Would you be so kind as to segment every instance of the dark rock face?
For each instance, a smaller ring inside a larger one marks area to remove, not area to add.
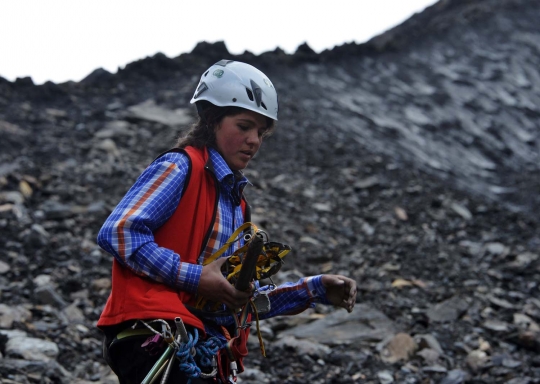
[[[407,162],[474,194],[502,202],[512,209],[535,212],[540,201],[535,191],[539,185],[539,92],[540,78],[533,63],[538,56],[540,37],[536,21],[540,15],[540,9],[529,3],[517,1],[447,2],[437,3],[421,15],[417,15],[403,25],[375,38],[367,44],[385,53],[363,57],[309,67],[306,86],[318,92],[301,93],[309,98],[310,107],[326,118],[325,124],[351,131],[361,144],[399,160]]]
[[[540,307],[538,283],[540,278],[539,191],[539,124],[540,2],[514,0],[444,0],[364,45],[347,44],[317,55],[305,44],[292,56],[278,49],[258,56],[248,53],[231,56],[223,43],[198,45],[192,53],[169,59],[161,53],[133,63],[113,74],[98,69],[80,83],[34,85],[31,79],[0,80],[0,378],[26,384],[42,378],[48,382],[116,382],[101,357],[100,334],[95,325],[109,292],[111,258],[94,244],[98,228],[143,169],[159,152],[170,148],[196,115],[188,103],[202,71],[222,58],[254,63],[271,78],[280,94],[280,120],[274,135],[268,139],[246,172],[253,185],[246,193],[254,207],[253,219],[276,240],[290,244],[293,249],[277,279],[288,282],[306,274],[339,273],[355,278],[360,288],[357,308],[350,316],[320,306],[301,315],[264,321],[262,327],[268,358],[261,358],[254,343],[242,382],[325,383],[377,382],[420,383],[540,383]]]

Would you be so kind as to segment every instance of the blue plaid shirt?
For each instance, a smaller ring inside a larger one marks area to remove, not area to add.
[[[179,290],[196,294],[202,269],[202,262],[221,247],[244,221],[242,209],[238,203],[242,191],[248,181],[243,175],[235,176],[219,153],[210,147],[209,154],[219,185],[219,200],[214,229],[207,246],[198,258],[198,264],[182,262],[182,256],[169,249],[160,247],[155,243],[153,233],[170,218],[178,206],[189,167],[189,160],[185,154],[176,152],[167,153],[155,161],[144,171],[105,222],[98,235],[98,244],[124,266],[139,275],[145,276]],[[321,276],[315,276],[300,279],[297,283],[286,283],[268,293],[271,303],[271,311],[261,315],[261,319],[278,315],[298,313],[318,302],[327,304],[325,289],[321,281]],[[221,257],[230,256],[240,245],[237,241]],[[219,318],[218,323],[229,324],[233,319]],[[259,289],[266,290],[266,286]]]

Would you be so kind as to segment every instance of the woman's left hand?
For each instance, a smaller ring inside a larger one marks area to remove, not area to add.
[[[340,275],[322,275],[322,283],[325,287],[327,300],[333,305],[345,308],[350,313],[353,309],[356,301],[357,289],[355,281],[347,277]]]

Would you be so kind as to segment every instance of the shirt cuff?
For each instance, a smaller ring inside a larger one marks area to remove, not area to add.
[[[180,262],[179,272],[177,278],[177,286],[180,290],[185,291],[189,293],[196,294],[198,287],[202,271],[203,266],[201,265],[188,263],[186,262]]]
[[[306,281],[310,294],[313,298],[315,302],[322,304],[330,305],[331,304],[327,299],[326,294],[326,290],[322,282],[322,275],[319,275],[306,278]]]

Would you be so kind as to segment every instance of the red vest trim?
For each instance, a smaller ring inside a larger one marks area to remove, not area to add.
[[[180,255],[182,262],[197,263],[197,259],[206,245],[214,224],[218,201],[217,186],[214,174],[206,167],[209,157],[207,148],[197,149],[193,147],[186,147],[183,151],[190,159],[190,168],[181,200],[176,210],[168,221],[161,227],[154,232],[155,242],[161,247],[169,248]],[[112,290],[97,325],[102,326],[116,325],[125,321],[137,319],[159,319],[172,320],[179,315],[185,323],[205,331],[202,322],[185,307],[184,303],[190,305],[194,305],[194,295],[170,287],[165,285],[137,275],[120,264],[117,260],[113,258],[112,275]],[[245,217],[246,203],[242,198],[242,206]]]

